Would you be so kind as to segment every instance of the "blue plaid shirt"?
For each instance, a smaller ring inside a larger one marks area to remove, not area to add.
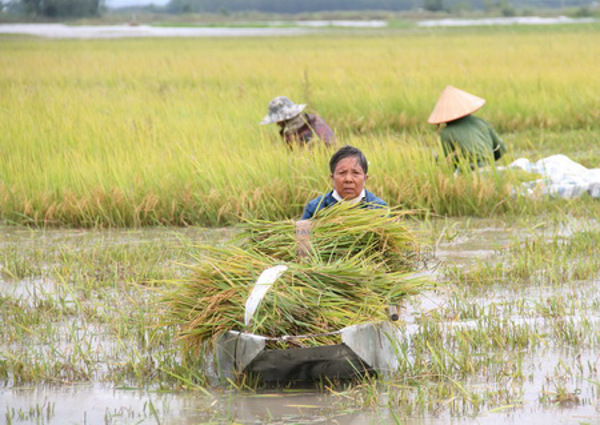
[[[313,217],[315,213],[322,209],[326,208],[335,204],[338,202],[333,196],[333,190],[328,193],[320,196],[308,202],[305,208],[301,219],[309,219]],[[365,189],[365,197],[359,203],[365,203],[367,207],[373,208],[373,205],[387,206],[387,203],[372,193]]]

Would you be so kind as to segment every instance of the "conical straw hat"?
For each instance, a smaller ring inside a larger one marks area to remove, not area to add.
[[[436,104],[428,120],[429,124],[438,124],[455,120],[468,115],[483,107],[486,101],[483,99],[461,90],[449,85],[446,86]]]

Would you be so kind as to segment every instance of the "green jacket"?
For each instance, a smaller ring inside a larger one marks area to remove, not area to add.
[[[490,123],[480,118],[468,114],[467,116],[447,123],[446,127],[442,130],[440,134],[442,146],[446,157],[453,156],[455,161],[458,161],[459,157],[467,157],[473,165],[476,164],[480,166],[498,159],[506,152],[506,146],[493,128]]]

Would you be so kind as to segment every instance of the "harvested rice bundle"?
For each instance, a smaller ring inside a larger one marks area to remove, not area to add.
[[[418,279],[407,279],[406,274],[385,272],[380,268],[369,266],[359,256],[322,264],[312,263],[287,264],[288,268],[275,282],[261,301],[249,325],[244,324],[245,303],[259,275],[266,269],[279,263],[259,253],[234,247],[222,248],[203,246],[205,253],[199,266],[193,266],[194,276],[188,280],[180,282],[179,287],[165,299],[172,322],[180,327],[180,336],[194,346],[229,330],[245,331],[273,338],[332,332],[353,324],[386,319],[388,305],[398,303],[404,296],[418,292],[424,283]],[[325,343],[327,338],[316,338],[309,343]]]
[[[340,259],[359,256],[375,264],[384,266],[389,271],[405,271],[414,270],[418,257],[418,249],[415,236],[404,223],[404,217],[412,212],[388,208],[365,209],[355,204],[341,203],[319,211],[311,220],[312,226],[310,234],[310,257],[321,262],[335,262]],[[295,221],[291,220],[275,222],[257,220],[246,222],[239,238],[243,247],[250,247],[274,258],[284,261],[297,261],[296,250],[297,246]]]

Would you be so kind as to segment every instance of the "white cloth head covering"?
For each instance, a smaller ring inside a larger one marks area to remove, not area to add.
[[[334,188],[332,195],[338,202],[344,202],[355,203],[360,201],[365,198],[366,198],[366,192],[364,188],[363,188],[360,194],[356,198],[350,199],[346,199],[342,198],[340,194]]]
[[[306,104],[296,104],[288,98],[284,96],[277,96],[268,104],[268,113],[260,123],[261,125],[275,123],[288,120],[297,116],[306,108]]]

